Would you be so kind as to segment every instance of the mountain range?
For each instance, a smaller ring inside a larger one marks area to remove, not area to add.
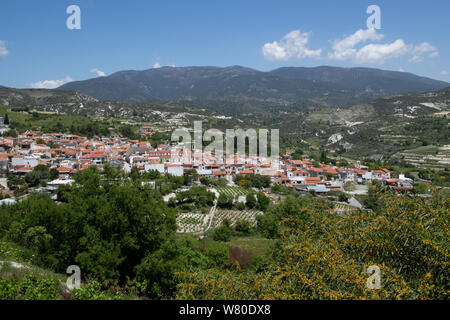
[[[401,94],[437,90],[450,86],[449,83],[415,75],[407,72],[399,72],[368,68],[344,68],[325,66],[311,68],[299,67],[286,67],[266,72],[240,66],[222,67],[165,67],[139,71],[120,71],[108,76],[67,83],[57,89],[77,91],[100,100],[105,100],[136,103],[159,101],[206,108],[234,116],[254,112],[259,113],[283,111],[299,111],[321,107],[346,106],[370,101],[378,97],[395,94]]]

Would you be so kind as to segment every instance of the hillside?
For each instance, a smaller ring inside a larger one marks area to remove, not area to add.
[[[0,86],[0,105],[14,106],[37,105],[57,104],[78,103],[96,102],[97,100],[89,96],[77,92],[57,90],[39,89],[17,89]]]
[[[397,95],[378,99],[370,103],[353,106],[348,108],[326,109],[303,113],[292,119],[274,125],[281,128],[281,133],[289,135],[295,135],[299,134],[308,141],[317,145],[323,145],[337,152],[360,158],[367,157],[379,160],[395,159],[421,166],[436,168],[444,168],[450,166],[450,146],[448,121],[450,112],[450,87],[439,91],[417,94]]]
[[[34,110],[43,112],[61,114],[61,113],[80,116],[85,116],[107,118],[118,118],[135,119],[139,121],[148,121],[152,123],[160,123],[166,126],[175,126],[188,124],[195,120],[206,120],[212,122],[225,119],[220,114],[206,110],[195,108],[180,106],[175,106],[159,103],[136,103],[132,104],[128,103],[109,101],[100,101],[89,96],[75,91],[70,91],[39,89],[18,89],[3,87],[0,86],[0,106],[15,107],[23,107],[23,110],[30,111]],[[235,125],[235,121],[230,125]]]

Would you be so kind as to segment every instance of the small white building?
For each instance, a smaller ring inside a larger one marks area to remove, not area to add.
[[[33,168],[38,165],[39,158],[31,156],[26,156],[24,157],[16,157],[12,158],[12,162],[11,163],[13,167],[31,167]]]
[[[164,164],[147,164],[144,166],[144,170],[147,172],[153,170],[157,170],[159,173],[164,174],[165,172]]]
[[[184,169],[181,165],[179,166],[168,166],[167,169],[167,173],[172,175],[175,176],[183,176],[184,174]]]
[[[47,183],[47,189],[51,191],[57,190],[59,186],[64,185],[72,185],[75,181],[71,179],[57,179]]]

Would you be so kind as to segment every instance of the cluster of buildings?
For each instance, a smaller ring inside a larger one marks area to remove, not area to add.
[[[307,155],[303,155],[301,160],[295,160],[288,154],[272,158],[253,157],[224,154],[219,160],[213,153],[193,153],[188,157],[166,143],[154,147],[148,142],[117,137],[88,139],[77,135],[60,133],[45,133],[38,131],[28,131],[15,138],[11,137],[0,138],[0,169],[8,169],[11,173],[22,175],[32,171],[34,167],[40,164],[56,169],[59,173],[59,178],[47,184],[49,188],[57,188],[58,185],[72,182],[71,175],[92,165],[103,166],[107,161],[110,165],[121,167],[128,173],[133,166],[142,171],[155,170],[181,177],[187,169],[195,169],[200,177],[226,178],[232,185],[234,175],[258,174],[270,176],[272,183],[283,184],[304,191],[327,192],[331,190],[342,191],[345,182],[351,182],[363,184],[367,181],[378,180],[395,188],[406,190],[412,188],[412,181],[387,169],[369,171],[367,167],[362,166],[359,162],[353,167],[341,167],[338,162],[336,165],[314,163]],[[152,132],[150,127],[142,127],[142,133]],[[0,186],[6,188],[5,181],[1,181]]]
[[[358,160],[353,167],[348,167],[340,166],[338,162],[334,165],[319,163],[319,165],[314,165],[308,155],[303,155],[301,160],[292,160],[290,155],[282,155],[282,162],[284,166],[285,175],[280,177],[277,182],[289,185],[300,191],[308,191],[313,190],[320,193],[325,193],[329,191],[342,191],[345,184],[349,182],[362,185],[369,181],[378,181],[383,184],[398,190],[409,190],[413,189],[413,181],[403,175],[387,169],[374,170],[370,171],[367,166],[362,165]]]

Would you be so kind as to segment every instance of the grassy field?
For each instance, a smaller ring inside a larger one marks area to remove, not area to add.
[[[266,254],[269,247],[275,241],[272,239],[267,239],[256,236],[249,237],[243,237],[234,239],[227,243],[231,247],[239,247],[248,251],[254,255],[258,256],[262,256]]]

